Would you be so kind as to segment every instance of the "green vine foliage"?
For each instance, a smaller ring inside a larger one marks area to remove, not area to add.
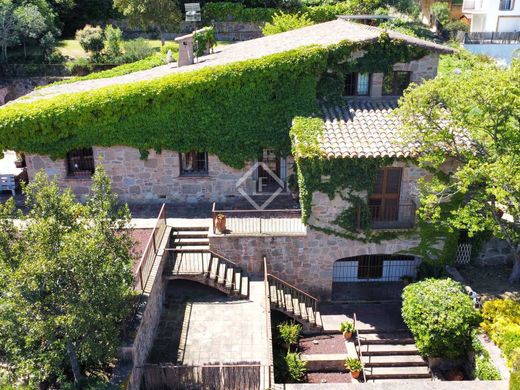
[[[347,41],[327,47],[310,46],[251,60],[174,74],[157,79],[107,87],[91,91],[57,96],[26,103],[20,102],[3,107],[0,111],[0,150],[10,149],[60,158],[71,150],[85,147],[123,145],[140,149],[144,158],[148,149],[161,150],[165,149],[183,152],[193,150],[206,151],[219,157],[221,161],[232,167],[241,168],[246,162],[257,158],[262,149],[270,148],[285,156],[291,151],[289,131],[294,117],[307,116],[317,112],[316,96],[326,97],[333,92],[318,87],[329,69],[336,69],[336,62],[341,61],[344,72],[362,66],[358,71],[385,71],[391,63],[422,56],[426,53],[421,49],[411,49],[405,42],[390,39],[383,33],[376,46],[375,42],[355,43]],[[362,59],[347,61],[355,49],[367,52]],[[373,47],[383,45],[394,54],[381,58],[383,52]]]
[[[308,115],[316,110],[316,77],[325,69],[327,49],[319,47],[306,47],[257,59],[189,72],[179,73],[157,79],[44,99],[26,103],[21,102],[4,107],[0,110],[0,150],[10,149],[51,156],[55,158],[63,157],[70,150],[94,145],[99,146],[126,145],[140,150],[163,149],[182,151],[199,150],[216,155],[229,166],[241,168],[247,160],[256,159],[261,148],[272,148],[286,155],[290,149],[289,129],[293,118],[298,115]]]
[[[196,31],[195,32],[193,37],[194,39],[196,49],[195,53],[197,57],[203,56],[206,50],[211,50],[216,45],[217,41],[216,34],[215,30],[213,26],[208,26],[210,27],[205,27]]]

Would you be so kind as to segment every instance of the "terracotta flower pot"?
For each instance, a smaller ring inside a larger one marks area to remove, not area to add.
[[[216,217],[215,226],[216,232],[221,234],[226,232],[226,219],[225,215],[221,214],[220,214]]]
[[[344,339],[347,340],[351,339],[352,335],[352,332],[343,332]]]
[[[357,379],[358,379],[360,375],[360,371],[351,371],[351,374],[352,378]]]

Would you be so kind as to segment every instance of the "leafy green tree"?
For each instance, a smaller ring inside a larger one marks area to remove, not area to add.
[[[11,0],[0,0],[0,41],[1,57],[2,61],[7,61],[8,56],[7,51],[8,47],[18,42],[18,37],[16,33],[17,24],[17,20],[15,14],[15,6]]]
[[[62,385],[70,380],[68,372],[72,372],[74,381],[79,383],[84,372],[102,368],[115,356],[122,323],[128,311],[128,301],[132,294],[131,239],[124,225],[130,221],[128,207],[119,207],[111,190],[111,184],[103,168],[98,166],[93,179],[92,192],[85,205],[76,203],[70,189],[62,192],[55,180],[51,180],[43,173],[38,173],[34,181],[24,189],[29,209],[26,217],[19,215],[25,228],[19,230],[14,227],[11,217],[16,216],[13,200],[0,207],[0,337],[0,348],[13,368],[14,380],[24,380],[35,386],[45,381]]]
[[[182,15],[180,11],[178,0],[114,0],[114,6],[124,15],[129,18],[129,21],[135,25],[144,28],[156,28],[159,32],[162,45],[165,43],[164,33],[170,31],[174,31],[178,30]]]
[[[443,25],[445,25],[449,22],[450,18],[450,10],[449,6],[447,2],[434,2],[431,6],[431,12],[434,17]]]
[[[403,122],[405,140],[419,143],[419,165],[437,173],[432,180],[421,182],[421,206],[419,213],[422,220],[438,226],[447,226],[453,229],[466,229],[471,236],[483,231],[490,231],[497,237],[505,240],[513,253],[514,265],[510,278],[511,283],[520,281],[520,256],[518,252],[520,240],[520,64],[516,61],[509,70],[500,69],[493,66],[479,66],[462,71],[458,70],[440,76],[408,91],[403,98],[397,111]],[[449,216],[440,212],[442,205],[453,202]]]
[[[26,58],[27,54],[26,47],[28,42],[36,40],[44,34],[47,30],[47,25],[43,16],[37,6],[33,4],[27,4],[15,9],[14,13],[16,18],[16,31],[21,42],[22,42],[24,50],[24,55]]]

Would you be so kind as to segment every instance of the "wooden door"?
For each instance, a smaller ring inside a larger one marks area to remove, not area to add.
[[[379,171],[374,184],[373,190],[369,197],[369,206],[373,221],[393,221],[398,220],[399,214],[400,193],[402,173],[402,168],[396,167],[387,167]]]

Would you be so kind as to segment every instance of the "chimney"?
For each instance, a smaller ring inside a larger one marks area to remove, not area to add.
[[[175,41],[179,43],[179,50],[178,67],[194,64],[193,37],[193,33],[179,37],[175,38]]]

